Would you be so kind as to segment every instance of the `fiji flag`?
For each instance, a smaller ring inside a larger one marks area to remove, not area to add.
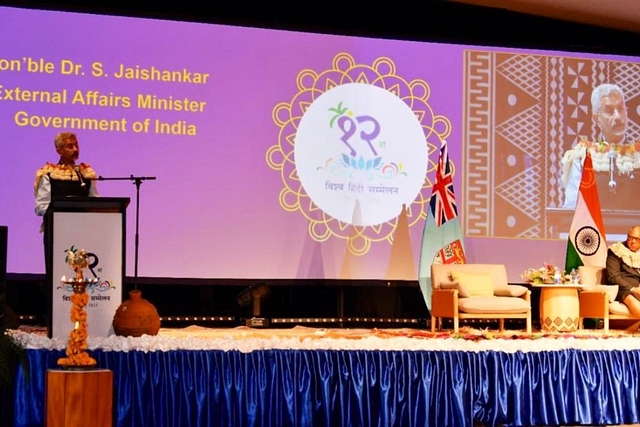
[[[463,236],[458,219],[458,215],[453,185],[451,164],[449,159],[446,140],[442,142],[436,175],[436,179],[432,189],[429,208],[422,239],[419,270],[419,284],[428,309],[431,311],[431,264],[461,264],[466,262],[464,251]]]
[[[577,270],[581,266],[593,266],[604,267],[606,263],[607,249],[605,238],[605,230],[590,151],[587,150],[583,168],[576,208],[569,232],[565,264],[565,271]]]

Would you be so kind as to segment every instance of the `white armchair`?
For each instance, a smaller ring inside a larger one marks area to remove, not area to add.
[[[459,332],[459,319],[498,319],[500,331],[504,330],[504,319],[526,319],[526,331],[529,335],[532,331],[531,322],[531,311],[530,292],[525,286],[517,285],[509,285],[505,266],[501,264],[432,264],[431,269],[432,297],[431,320],[431,330],[435,332],[436,322],[440,328],[443,317],[453,319],[454,332]]]

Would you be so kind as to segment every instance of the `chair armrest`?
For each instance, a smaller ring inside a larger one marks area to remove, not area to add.
[[[450,318],[456,316],[458,311],[458,291],[454,289],[434,289],[432,292],[431,316],[436,317],[446,317]]]
[[[494,296],[517,297],[521,297],[527,293],[528,289],[526,286],[518,285],[509,285],[505,286],[501,286],[494,289]]]
[[[587,318],[603,318],[607,315],[609,308],[609,299],[606,291],[602,290],[584,290],[579,293],[580,317]]]
[[[608,296],[609,303],[614,302],[618,293],[619,287],[618,285],[612,285],[596,284],[594,285],[588,285],[581,289],[581,292],[590,291],[605,292]]]

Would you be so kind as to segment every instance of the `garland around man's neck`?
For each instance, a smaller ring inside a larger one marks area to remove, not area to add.
[[[618,242],[611,245],[610,248],[614,254],[621,258],[624,263],[629,266],[633,268],[640,268],[640,253],[632,251],[628,248],[621,242]]]

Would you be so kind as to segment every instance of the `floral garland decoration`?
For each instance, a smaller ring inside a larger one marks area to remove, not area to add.
[[[565,158],[569,157],[572,158],[576,157],[582,159],[586,156],[586,149],[590,150],[592,158],[593,167],[596,172],[610,171],[610,161],[611,157],[615,157],[616,167],[622,173],[630,173],[636,169],[640,169],[640,139],[633,142],[620,144],[608,143],[601,139],[592,141],[581,135],[579,142],[570,150],[565,154]]]
[[[44,166],[37,170],[34,185],[34,192],[37,193],[40,181],[43,176],[49,174],[54,179],[68,181],[78,181],[79,177],[75,171],[77,167],[84,178],[93,180],[98,178],[98,176],[94,169],[89,165],[85,163],[80,163],[78,166],[70,165],[55,164],[47,162]]]
[[[421,330],[406,329],[400,330],[378,329],[374,328],[372,331],[374,335],[384,338],[397,337],[402,337],[422,339],[456,339],[475,342],[491,340],[538,340],[543,338],[552,339],[578,339],[582,340],[601,339],[615,339],[628,337],[629,333],[623,332],[618,333],[611,330],[608,335],[600,332],[583,334],[548,332],[541,331],[528,334],[517,331],[505,331],[501,332],[484,329],[477,329],[479,330],[461,328],[461,332],[445,331],[433,332]]]
[[[86,291],[86,287],[87,281],[84,279],[82,270],[89,265],[88,254],[84,249],[78,249],[73,246],[69,249],[65,250],[66,254],[66,261],[75,272],[75,278],[68,280],[62,278],[63,282],[72,284],[74,293],[70,297],[72,305],[71,310],[70,319],[74,327],[70,332],[66,352],[67,357],[58,359],[58,364],[62,366],[73,366],[88,367],[97,365],[96,360],[90,357],[86,350],[88,333],[87,314],[84,308],[90,299]]]
[[[640,254],[636,252],[631,251],[623,242],[616,242],[610,246],[611,251],[616,255],[621,258],[624,263],[630,267],[638,269],[640,266]]]

